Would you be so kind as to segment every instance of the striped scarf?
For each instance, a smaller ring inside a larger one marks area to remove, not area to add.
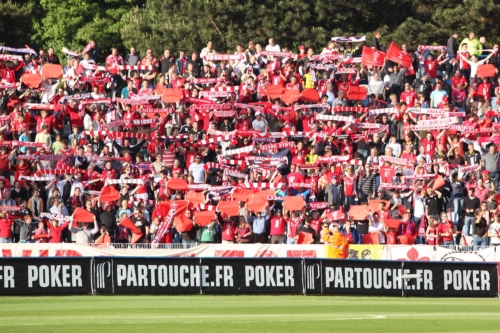
[[[40,161],[40,160],[47,161],[62,161],[67,160],[68,156],[64,154],[57,155],[49,154],[47,155],[19,155],[14,157],[17,159],[29,160]]]
[[[119,138],[132,138],[145,139],[150,138],[148,134],[141,133],[125,132],[101,131],[84,131],[83,133],[84,135],[88,135],[92,137],[99,136],[107,136],[114,139]]]
[[[239,103],[234,103],[233,106],[234,108],[238,108],[245,109],[251,108],[255,111],[261,111],[265,108],[264,107],[251,104]]]
[[[113,161],[130,162],[132,158],[133,157],[124,157],[106,156],[102,156],[91,155],[93,156],[88,156],[87,159],[89,162],[92,161]]]
[[[45,104],[33,103],[26,103],[24,107],[30,110],[60,110],[62,109],[62,105]]]
[[[295,142],[291,141],[293,142],[283,142],[274,144],[270,144],[262,145],[260,148],[260,150],[264,151],[277,149],[294,148],[295,148]]]
[[[36,172],[35,176],[46,175],[75,175],[80,172],[84,172],[84,171],[78,168],[74,167],[65,167],[67,168],[51,169],[42,169]]]
[[[0,60],[3,61],[23,61],[23,57],[18,55],[14,55],[0,54]]]
[[[384,109],[373,109],[369,111],[369,115],[390,114],[398,114],[399,112],[399,110],[395,108],[386,108]]]
[[[236,117],[237,114],[236,111],[213,111],[212,114],[212,116],[220,118],[235,117]]]
[[[228,169],[230,170],[224,170],[224,174],[228,175],[229,176],[239,178],[248,179],[248,175],[235,171]]]
[[[26,48],[13,48],[6,46],[0,46],[0,50],[16,53],[22,53],[33,54],[37,57],[37,53],[26,45],[25,44]]]
[[[115,97],[114,102],[126,104],[149,104],[149,101],[147,100],[136,99],[128,98],[129,99],[123,98],[116,98]]]
[[[329,208],[329,204],[326,202],[310,202],[306,204],[306,208],[309,209],[324,209]]]
[[[198,204],[198,206],[197,208],[201,211],[215,211],[217,210],[217,206],[204,204]]]
[[[105,182],[105,186],[111,185],[122,184],[144,185],[144,180],[142,179],[111,179],[107,178]]]
[[[236,172],[238,170],[234,168],[227,165],[225,165],[213,162],[208,162],[204,164],[204,166],[205,170],[212,169],[217,169],[228,170]]]
[[[350,160],[350,158],[348,155],[344,155],[340,156],[336,155],[337,156],[328,156],[330,157],[324,156],[319,156],[317,160],[318,163],[331,163],[346,162]]]
[[[50,220],[56,220],[62,222],[67,222],[72,221],[72,217],[71,216],[67,216],[55,215],[48,213],[41,213],[40,216],[42,218],[46,218]]]
[[[248,156],[244,159],[248,162],[271,162],[284,163],[286,162],[286,158],[283,157],[279,158],[271,157],[253,156]]]
[[[95,104],[111,104],[112,102],[112,100],[108,98],[103,98],[105,99],[90,99],[82,100],[79,105],[82,106],[90,105]]]
[[[278,189],[283,187],[283,183],[277,183],[259,182],[255,182],[251,183],[244,183],[245,188],[252,189],[267,189],[265,188],[274,189]]]
[[[224,151],[223,154],[224,156],[233,155],[238,155],[240,154],[253,152],[255,150],[255,146],[254,145],[250,145],[250,146],[229,150]]]
[[[5,212],[15,212],[23,210],[23,208],[19,206],[0,206],[0,211]]]
[[[144,108],[136,110],[141,113],[158,113],[163,114],[161,113],[169,114],[173,113],[176,111],[172,108]]]
[[[201,140],[194,144],[194,147],[197,147],[206,145],[213,144],[218,142],[229,141],[232,139],[232,136],[228,135],[227,136],[221,137],[210,138],[205,140]]]
[[[18,178],[21,179],[19,180],[24,179],[28,181],[34,181],[38,182],[38,181],[42,182],[47,181],[53,181],[54,179],[54,177],[52,176],[45,177],[29,176],[24,176],[22,175]]]
[[[194,78],[192,79],[191,80],[191,84],[213,84],[221,82],[224,82],[224,78]]]
[[[145,70],[149,71],[153,70],[153,66],[152,65],[146,66],[148,65],[134,65],[136,66],[128,65],[119,65],[114,67],[118,69],[119,70]]]
[[[354,118],[353,117],[337,116],[329,115],[319,114],[315,116],[316,120],[326,120],[348,122],[354,122]]]
[[[128,202],[131,203],[137,202],[142,203],[144,203],[146,205],[155,205],[156,203],[156,201],[154,200],[144,199],[133,196],[131,197],[130,197]]]
[[[246,164],[245,160],[226,159],[225,159],[219,156],[219,160],[218,158],[219,163],[233,165],[237,165],[243,168],[247,165]]]

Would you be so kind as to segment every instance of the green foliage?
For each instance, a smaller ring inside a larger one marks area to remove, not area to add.
[[[387,46],[392,39],[398,44],[407,43],[412,50],[420,44],[444,44],[453,31],[460,31],[460,41],[470,30],[474,30],[477,36],[487,36],[489,43],[500,42],[500,22],[496,15],[500,10],[500,3],[493,0],[418,0],[371,0],[357,1],[335,0],[164,0],[12,0],[0,2],[0,44],[22,48],[26,43],[35,48],[54,47],[59,54],[63,46],[73,50],[81,50],[90,40],[94,40],[102,49],[102,58],[115,46],[123,53],[133,44],[142,52],[151,47],[157,55],[168,47],[175,55],[180,47],[199,52],[209,39],[213,40],[215,49],[220,53],[233,52],[240,42],[244,47],[251,40],[266,46],[269,37],[274,37],[279,45],[295,51],[301,43],[319,52],[332,36],[353,35],[367,35],[368,44],[375,30],[382,31],[382,44]]]
[[[133,6],[137,5],[139,1],[133,0],[120,1],[116,0],[85,1],[77,0],[40,0],[40,5],[44,12],[44,16],[39,20],[34,21],[35,34],[33,36],[33,41],[40,41],[43,47],[54,47],[57,53],[64,47],[74,50],[79,51],[91,40],[100,46],[105,56],[113,46],[121,49],[123,45],[120,35],[122,24],[121,18],[125,13],[130,11]]]
[[[14,3],[11,1],[8,1],[0,3],[0,45],[12,47],[24,47],[30,41],[26,38],[31,32],[30,18],[33,10],[33,6],[29,4],[22,4]]]

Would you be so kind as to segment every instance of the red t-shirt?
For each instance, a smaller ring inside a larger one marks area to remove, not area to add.
[[[430,155],[428,156],[433,156],[435,151],[436,146],[436,142],[434,139],[428,140],[426,139],[428,138],[425,138],[421,139],[421,144],[424,146],[425,150],[425,154]]]
[[[426,60],[424,66],[425,66],[425,70],[429,75],[430,78],[436,78],[437,74],[437,70],[438,62],[437,60],[431,60],[433,61]]]
[[[449,220],[447,224],[441,223],[439,223],[438,227],[438,231],[440,235],[443,233],[447,233],[450,231],[451,231],[449,236],[443,236],[440,238],[444,241],[449,241],[453,240],[453,227],[454,229],[453,222],[452,224]]]
[[[400,99],[401,101],[406,103],[408,107],[413,107],[415,102],[417,99],[417,95],[415,92],[411,91],[403,91],[401,94]]]
[[[344,192],[346,196],[354,196],[356,191],[356,184],[357,176],[355,175],[351,176],[345,175],[343,176],[344,188]]]
[[[279,236],[284,235],[285,231],[285,221],[282,215],[281,217],[277,218],[278,217],[274,217],[271,219],[270,228],[270,235],[273,236]]]

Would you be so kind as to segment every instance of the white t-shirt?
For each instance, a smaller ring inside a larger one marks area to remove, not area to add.
[[[202,163],[198,164],[196,163],[192,163],[189,167],[189,172],[192,173],[193,177],[193,182],[197,184],[201,184],[204,183],[205,179],[205,173],[204,164]]]
[[[488,232],[496,236],[497,232],[500,236],[500,223],[494,222],[490,224]],[[491,244],[500,245],[500,237],[490,237],[490,242]]]
[[[268,45],[267,45],[265,50],[268,51],[282,52],[281,51],[280,46],[276,44],[274,46]]]
[[[264,133],[266,128],[266,122],[263,120],[259,121],[256,119],[252,122],[252,126],[254,130],[259,131],[262,133]]]

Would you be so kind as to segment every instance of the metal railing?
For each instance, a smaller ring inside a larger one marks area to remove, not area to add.
[[[198,243],[189,243],[185,244],[181,243],[163,244],[140,243],[133,244],[127,243],[116,243],[98,244],[90,243],[85,245],[87,245],[93,248],[105,250],[114,249],[124,249],[141,250],[141,249],[148,250],[180,250],[189,249],[195,247],[199,245]]]

